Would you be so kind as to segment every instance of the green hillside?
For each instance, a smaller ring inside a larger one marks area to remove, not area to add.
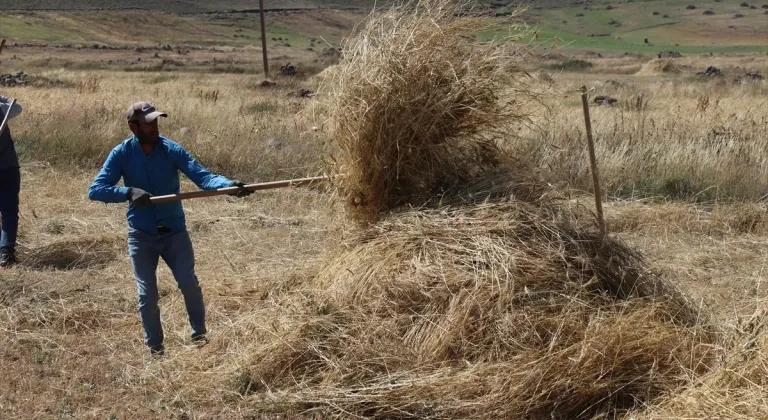
[[[525,40],[549,48],[556,48],[651,53],[670,49],[682,52],[768,52],[768,2],[743,5],[735,0],[640,0],[571,2],[554,0],[534,2],[512,22],[504,19],[517,8],[508,5],[511,0],[478,0],[499,17],[500,23],[496,30],[480,34],[483,39],[497,38],[521,30],[515,26],[523,22],[533,34]],[[173,0],[161,3],[154,1],[96,0],[0,0],[0,36],[16,42],[71,44],[101,43],[111,45],[173,43],[187,43],[199,45],[252,45],[260,38],[258,14],[242,12],[255,10],[259,3],[254,0],[227,0],[209,3],[201,0]],[[337,43],[365,16],[375,0],[266,0],[269,38],[280,38],[303,49],[311,47],[310,39],[320,37]],[[160,7],[164,10],[149,12],[135,9]],[[66,13],[59,11],[42,11],[38,9],[69,9]],[[109,10],[82,10],[96,8]],[[386,4],[381,0],[375,4]]]
[[[538,36],[530,38],[532,42],[567,48],[616,50],[632,52],[654,52],[671,49],[683,52],[768,52],[768,2],[744,5],[737,1],[701,0],[680,1],[676,0],[659,0],[645,1],[590,1],[586,5],[551,8],[530,8],[523,18],[531,28],[536,30]],[[488,38],[505,32],[503,28],[495,33],[483,34]]]
[[[140,9],[161,10],[166,12],[183,13],[195,13],[217,11],[258,9],[259,5],[258,0],[227,0],[215,1],[193,0],[170,0],[161,2],[149,0],[5,0],[0,0],[0,10],[117,10]],[[374,0],[265,0],[265,8],[273,9],[292,8],[308,8],[325,7],[330,8],[369,7],[374,4]]]

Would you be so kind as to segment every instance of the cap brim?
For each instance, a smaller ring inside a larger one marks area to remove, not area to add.
[[[144,120],[145,123],[150,123],[154,121],[159,117],[168,117],[167,113],[157,111],[145,115]]]

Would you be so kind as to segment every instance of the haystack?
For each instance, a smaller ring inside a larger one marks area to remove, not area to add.
[[[493,46],[476,44],[466,37],[488,22],[463,17],[449,0],[429,0],[373,17],[350,44],[335,76],[332,116],[333,138],[337,143],[336,170],[346,174],[338,187],[350,200],[354,219],[366,221],[313,279],[285,301],[285,312],[257,339],[265,341],[234,381],[237,391],[258,402],[274,404],[280,411],[301,410],[320,417],[573,419],[610,417],[655,400],[713,365],[712,343],[716,334],[697,305],[647,266],[640,254],[618,241],[600,237],[591,212],[576,201],[556,198],[558,192],[520,165],[525,159],[507,159],[497,145],[505,129],[526,117],[521,104],[532,98],[514,76],[514,63]],[[506,161],[518,162],[514,169],[499,164]]]
[[[598,415],[611,416],[653,400],[687,381],[691,374],[704,372],[712,362],[711,349],[713,334],[697,309],[682,294],[646,266],[641,256],[618,241],[601,242],[590,218],[578,216],[587,212],[561,205],[512,201],[396,213],[364,232],[325,267],[303,294],[305,310],[274,330],[272,344],[253,356],[250,370],[255,389],[268,390],[275,402],[341,416],[350,415],[374,418],[591,418]]]
[[[653,407],[637,419],[680,418],[763,419],[768,418],[768,356],[768,311],[760,309],[751,318],[739,323],[730,334],[723,352],[726,356],[724,362],[710,372],[694,381],[690,386],[677,391],[657,407]]]
[[[36,269],[49,269],[70,270],[102,267],[115,259],[120,251],[123,239],[114,235],[96,235],[90,236],[62,239],[47,245],[24,252],[23,259],[24,265]]]
[[[313,77],[315,80],[321,83],[327,81],[325,80],[333,78],[338,69],[337,65],[330,65],[314,76]]]
[[[426,0],[412,3],[369,19],[357,36],[344,45],[345,56],[323,88],[329,98],[331,136],[337,147],[330,172],[345,175],[340,182],[340,191],[349,200],[353,216],[364,221],[374,221],[387,210],[406,204],[418,205],[448,185],[466,180],[495,166],[499,155],[498,141],[508,136],[511,126],[527,118],[523,105],[531,99],[518,66],[521,55],[511,53],[504,45],[495,43],[479,44],[473,41],[477,33],[499,24],[495,20],[467,16],[461,4],[443,0]]]
[[[676,74],[681,73],[681,69],[671,59],[655,58],[644,64],[640,70],[635,74],[638,75],[647,76],[667,74]]]

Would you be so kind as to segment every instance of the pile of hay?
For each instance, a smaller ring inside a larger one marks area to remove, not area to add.
[[[47,245],[24,252],[22,256],[24,265],[34,269],[49,269],[70,270],[103,267],[116,258],[120,251],[123,239],[114,235],[100,235],[63,239]]]
[[[270,401],[330,414],[385,418],[591,418],[597,415],[613,415],[653,400],[687,381],[691,374],[704,372],[712,362],[711,345],[714,335],[698,310],[679,291],[649,270],[639,255],[615,240],[602,243],[589,217],[584,221],[568,207],[511,201],[398,213],[367,230],[327,265],[302,294],[305,299],[291,321],[274,328],[271,344],[252,356],[249,373],[254,390],[267,390]]]
[[[314,76],[313,77],[315,80],[321,83],[329,79],[333,78],[338,69],[337,65],[330,65]]]
[[[681,69],[672,60],[668,59],[655,58],[644,64],[640,70],[635,74],[646,76],[668,74],[676,74],[681,73]]]
[[[511,124],[526,119],[521,104],[532,97],[514,79],[514,63],[497,46],[472,43],[473,32],[486,27],[488,21],[457,17],[462,13],[448,0],[428,0],[372,18],[356,38],[345,46],[346,56],[335,72],[331,122],[338,151],[336,171],[346,174],[338,186],[354,206],[352,216],[367,222],[321,271],[280,306],[285,309],[257,338],[264,341],[234,380],[235,389],[259,407],[273,406],[277,412],[302,411],[322,417],[575,419],[614,416],[655,400],[713,366],[715,332],[700,309],[646,265],[641,256],[625,245],[599,236],[591,212],[570,200],[552,200],[554,190],[521,167],[504,177],[498,163],[506,160],[496,141]]]
[[[320,90],[327,92],[331,136],[337,147],[329,172],[346,175],[339,181],[340,190],[349,201],[353,216],[363,221],[375,221],[382,212],[406,204],[418,205],[447,185],[468,179],[496,165],[500,154],[496,141],[509,135],[511,126],[527,118],[523,104],[532,97],[527,92],[517,65],[521,55],[512,54],[503,44],[474,42],[475,35],[500,23],[487,18],[467,17],[460,3],[443,0],[425,0],[405,5],[369,19],[357,36],[344,44],[345,56]]]
[[[658,406],[650,409],[637,419],[680,418],[763,419],[768,418],[768,348],[768,311],[763,309],[758,311],[748,320],[735,326],[725,348],[725,361],[710,372],[696,380],[691,386],[676,392]]]

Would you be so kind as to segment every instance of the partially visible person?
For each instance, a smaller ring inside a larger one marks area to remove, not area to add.
[[[8,267],[16,263],[16,243],[18,231],[19,215],[20,169],[17,155],[9,126],[10,122],[0,134],[0,216],[2,224],[0,235],[0,267]],[[0,123],[4,120],[7,114],[9,120],[19,115],[22,111],[22,106],[16,102],[12,107],[10,99],[0,94]]]

